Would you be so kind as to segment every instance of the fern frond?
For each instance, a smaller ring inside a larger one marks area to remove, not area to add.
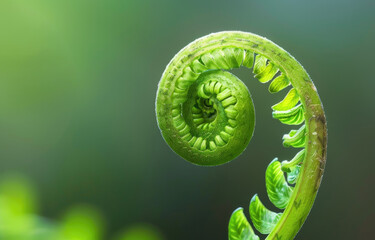
[[[315,87],[303,67],[287,52],[269,40],[251,33],[237,32],[220,32],[203,37],[193,42],[180,51],[167,66],[159,83],[156,106],[158,125],[165,140],[174,151],[193,164],[206,166],[219,165],[230,161],[242,153],[252,137],[255,123],[255,115],[253,103],[247,87],[235,76],[226,70],[242,67],[253,68],[253,74],[262,84],[271,81],[268,89],[270,93],[277,93],[291,85],[293,85],[281,102],[272,106],[272,117],[287,125],[299,125],[304,123],[299,129],[291,131],[282,137],[284,147],[304,148],[289,161],[279,162],[276,157],[268,166],[266,172],[266,184],[267,194],[271,203],[284,212],[274,212],[266,208],[256,194],[251,200],[249,210],[254,229],[263,234],[268,234],[267,240],[290,240],[295,237],[311,208],[321,181],[325,164],[327,131],[324,112]],[[228,236],[230,240],[260,240],[244,215],[242,207],[233,212],[229,223]]]

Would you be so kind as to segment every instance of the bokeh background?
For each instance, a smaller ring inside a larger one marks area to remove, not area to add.
[[[312,212],[297,238],[302,239],[370,239],[374,232],[375,217],[374,198],[374,136],[375,132],[374,79],[375,4],[373,0],[260,1],[250,0],[235,1],[221,0],[210,1],[134,0],[111,1],[81,0],[52,1],[48,0],[0,0],[0,166],[0,193],[1,219],[0,239],[22,239],[43,232],[45,239],[98,239],[157,240],[226,239],[229,216],[234,209],[241,206],[246,209],[253,194],[258,193],[267,206],[271,208],[266,196],[264,177],[266,166],[275,156],[282,160],[291,158],[296,150],[282,148],[281,136],[290,130],[272,118],[270,106],[282,99],[282,95],[269,95],[266,87],[255,80],[250,72],[242,69],[235,72],[246,84],[250,90],[256,107],[257,121],[254,137],[247,149],[238,159],[219,167],[197,167],[183,160],[169,149],[161,136],[156,122],[154,104],[158,82],[166,65],[179,50],[193,40],[209,33],[225,30],[239,30],[252,32],[269,38],[287,50],[303,64],[316,85],[325,108],[329,128],[328,157],[325,175]]]

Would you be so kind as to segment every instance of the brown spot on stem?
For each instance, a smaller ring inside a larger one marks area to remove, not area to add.
[[[299,202],[296,201],[294,202],[294,206],[297,210],[299,208],[302,200],[300,198]]]

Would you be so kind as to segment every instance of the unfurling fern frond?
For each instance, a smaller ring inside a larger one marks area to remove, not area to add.
[[[292,86],[282,101],[272,106],[272,117],[287,125],[303,125],[282,136],[284,147],[303,148],[289,161],[279,161],[276,157],[266,169],[266,187],[268,196],[272,204],[281,211],[274,212],[266,208],[256,193],[250,202],[249,211],[254,228],[262,234],[268,234],[267,239],[290,240],[294,238],[311,210],[323,174],[326,156],[326,141],[327,135],[324,111],[315,87],[303,67],[287,52],[267,39],[250,33],[238,32],[220,32],[203,37],[193,42],[179,52],[167,66],[160,81],[156,101],[156,109],[158,125],[165,140],[173,150],[185,159],[197,165],[218,165],[231,161],[244,151],[252,136],[255,124],[254,106],[249,91],[241,81],[227,70],[240,67],[253,68],[254,75],[262,83],[270,82],[269,92],[274,94],[281,91],[291,85]],[[230,218],[228,235],[230,240],[258,240],[259,238],[245,216],[242,208],[237,208]]]

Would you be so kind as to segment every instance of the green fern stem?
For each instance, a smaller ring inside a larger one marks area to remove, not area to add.
[[[288,135],[284,135],[284,146],[297,148],[304,147],[293,160],[281,163],[276,160],[272,161],[266,173],[266,185],[271,202],[281,209],[286,209],[281,213],[274,213],[266,209],[256,194],[250,202],[250,215],[256,228],[260,233],[269,234],[266,239],[285,240],[293,239],[305,221],[313,205],[323,174],[326,158],[326,143],[327,137],[326,122],[323,108],[315,87],[305,70],[290,54],[272,42],[255,34],[231,31],[211,34],[196,40],[180,51],[167,66],[160,81],[156,101],[156,111],[159,128],[165,140],[174,151],[185,159],[197,165],[217,165],[225,163],[237,157],[246,147],[252,136],[255,123],[255,117],[252,100],[245,86],[232,74],[223,70],[228,70],[242,66],[252,68],[256,78],[262,83],[272,81],[268,89],[272,93],[278,92],[291,84],[292,88],[282,102],[273,106],[273,117],[288,125],[305,124],[298,130],[292,130]],[[241,208],[233,213],[229,228],[229,239],[259,239],[243,215]],[[288,183],[295,183],[294,187],[287,184],[282,171],[288,173]]]

